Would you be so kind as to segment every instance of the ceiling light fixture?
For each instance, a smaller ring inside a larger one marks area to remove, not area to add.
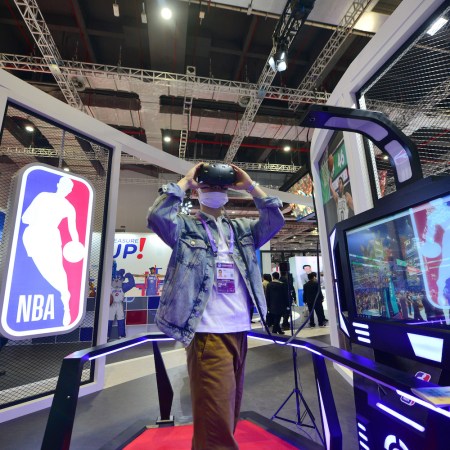
[[[25,128],[26,131],[31,133],[34,132],[35,128],[31,125],[26,125]]]
[[[287,70],[287,45],[282,41],[277,44],[275,53],[269,57],[269,63],[270,66],[274,72],[281,72]]]
[[[161,17],[165,20],[170,20],[172,17],[172,13],[171,9],[167,7],[163,7],[161,10]]]
[[[283,148],[284,153],[285,152],[287,152],[291,151],[291,147],[289,145],[285,145]]]
[[[428,35],[433,36],[448,22],[448,19],[447,19],[443,17],[438,17],[440,18],[436,19],[428,29],[426,32]]]
[[[171,137],[169,136],[164,136],[163,139],[163,141],[167,143],[171,142]]]
[[[142,10],[143,10],[141,14],[141,21],[143,24],[147,24],[147,17],[145,9],[145,4],[143,1],[142,6]]]
[[[115,0],[113,4],[113,14],[115,17],[119,17],[120,16],[119,3],[118,5],[117,0]]]

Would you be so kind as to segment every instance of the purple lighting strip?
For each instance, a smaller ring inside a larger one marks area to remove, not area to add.
[[[435,406],[417,397],[410,394],[405,393],[399,390],[395,390],[397,394],[415,402],[433,411],[443,415],[446,417],[450,418],[450,412],[442,408],[438,407]]]
[[[419,404],[427,408],[448,418],[450,418],[450,412],[442,408],[437,407],[421,399],[410,394],[405,393],[399,390],[385,382],[381,382],[380,380],[370,376],[370,375],[361,372],[341,362],[335,361],[338,364],[354,372],[358,373],[364,377],[373,381],[381,384],[394,391],[399,395],[414,401]],[[333,359],[326,356],[317,351],[306,346],[295,344],[287,344],[283,341],[274,341],[277,343],[283,345],[293,346],[307,350],[316,354],[324,357],[333,361]],[[271,343],[275,342],[271,339],[257,336],[248,335],[248,337],[253,339],[271,342]],[[362,430],[363,425],[359,426]],[[358,426],[360,425],[358,422]]]
[[[359,442],[360,446],[364,448],[366,450],[370,450],[370,449],[364,442],[360,440]]]
[[[376,405],[377,407],[396,418],[409,425],[417,430],[421,432],[425,432],[425,427],[424,427],[416,422],[415,422],[407,417],[392,409],[381,403],[377,402]]]
[[[133,347],[141,344],[145,342],[155,342],[172,341],[175,339],[171,338],[159,338],[153,339],[151,338],[147,338],[131,344],[121,347],[113,349],[107,352],[92,356],[88,358],[89,361],[102,357]]]
[[[419,325],[430,324],[439,323],[443,325],[448,325],[446,321],[447,320],[442,319],[440,320],[423,321],[413,322],[406,322],[407,325]]]
[[[271,342],[272,343],[274,342],[278,344],[286,346],[290,346],[298,348],[301,348],[309,351],[323,357],[323,354],[319,352],[304,345],[288,343],[285,341],[279,341],[268,338],[258,337],[250,335],[248,337],[253,339]]]

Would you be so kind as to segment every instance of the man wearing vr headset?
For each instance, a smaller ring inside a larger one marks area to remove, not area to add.
[[[243,390],[245,361],[247,350],[247,331],[251,329],[251,312],[254,304],[263,318],[266,314],[266,303],[255,251],[274,236],[284,226],[284,219],[279,208],[283,205],[277,197],[268,197],[246,172],[234,165],[208,165],[200,163],[190,169],[178,183],[170,183],[160,189],[160,196],[149,210],[148,225],[173,250],[166,274],[165,283],[156,317],[156,323],[161,331],[183,343],[186,347],[194,423],[193,450],[210,450],[239,449],[233,435],[238,421]],[[227,188],[246,191],[251,194],[259,211],[259,219],[238,218],[230,220],[223,209],[228,200]],[[200,211],[195,217],[179,213],[179,207],[188,189],[197,189],[200,205]]]

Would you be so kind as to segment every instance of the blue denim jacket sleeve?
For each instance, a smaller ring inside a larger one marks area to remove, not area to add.
[[[256,250],[258,249],[273,237],[284,225],[285,221],[280,209],[282,206],[281,200],[277,197],[268,196],[263,198],[254,197],[255,204],[259,211],[259,218],[251,222],[250,226]]]
[[[180,233],[181,221],[178,215],[180,202],[184,199],[185,193],[176,183],[170,183],[165,185],[159,190],[160,195],[151,207],[150,207],[147,219],[148,227],[156,233],[169,247],[173,248],[177,241]]]

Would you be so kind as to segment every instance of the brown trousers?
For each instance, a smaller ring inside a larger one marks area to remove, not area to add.
[[[194,428],[192,450],[235,450],[239,448],[234,436],[234,432],[238,421],[243,391],[245,362],[247,351],[247,333],[243,332],[222,334],[204,333],[196,333],[192,342],[187,348],[187,363],[190,383]]]

